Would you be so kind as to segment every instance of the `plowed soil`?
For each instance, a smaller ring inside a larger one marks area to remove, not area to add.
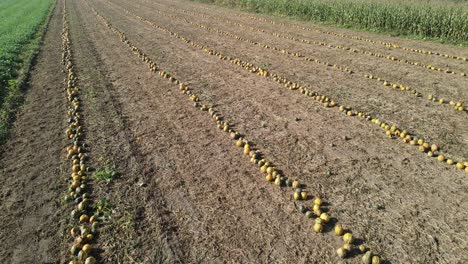
[[[372,72],[412,86],[422,93],[468,102],[468,78],[361,54],[274,37],[271,32],[356,48],[468,72],[468,62],[388,48],[381,45],[298,29],[296,25],[354,35],[464,57],[468,57],[468,49],[310,24],[273,17],[268,17],[186,1],[151,0],[58,0],[30,81],[25,103],[18,116],[12,137],[2,149],[0,164],[0,238],[4,244],[0,251],[0,263],[67,263],[69,259],[68,223],[70,208],[62,202],[67,188],[65,161],[66,103],[61,58],[62,7],[66,1],[79,86],[82,92],[86,136],[93,166],[99,168],[112,163],[121,175],[109,183],[97,181],[92,184],[95,201],[109,201],[111,220],[101,229],[97,244],[101,263],[361,263],[361,255],[354,253],[342,260],[335,252],[344,242],[332,232],[333,223],[337,221],[353,232],[358,244],[364,244],[380,255],[385,263],[468,263],[468,174],[418,152],[417,148],[387,137],[374,125],[329,109],[297,92],[290,91],[273,81],[248,72],[227,61],[220,60],[145,22],[141,18],[230,56],[250,62],[312,87],[317,91],[405,128],[434,142],[458,159],[468,158],[468,117],[466,113],[394,90],[359,75],[345,73],[194,26],[189,21],[232,33],[246,39],[278,47],[365,72]],[[312,196],[321,196],[333,221],[320,235],[312,231],[313,221],[298,213],[299,204],[311,205],[311,201],[293,201],[290,188],[280,188],[265,181],[264,176],[204,112],[197,110],[175,86],[154,73],[96,16],[92,7],[160,66],[191,87],[203,100],[215,106],[221,112],[290,178],[299,178]],[[265,30],[261,32],[233,26],[232,21]],[[250,16],[286,23],[274,25]]]

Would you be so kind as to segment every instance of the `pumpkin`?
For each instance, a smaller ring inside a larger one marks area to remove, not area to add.
[[[299,188],[300,184],[298,180],[294,180],[292,183],[292,188],[297,189],[295,188]]]
[[[351,233],[345,233],[343,237],[343,240],[344,242],[349,244],[353,242],[353,237]]]
[[[245,144],[244,147],[244,153],[245,155],[249,155],[250,151],[250,145],[249,144]]]
[[[80,250],[78,254],[78,259],[81,261],[86,261],[84,260],[88,258],[88,253],[83,251],[84,250]]]
[[[343,247],[339,248],[338,248],[336,252],[337,252],[338,256],[341,258],[345,258],[347,255],[347,250]]]
[[[77,255],[79,251],[79,246],[75,244],[70,248],[70,253],[73,255]]]
[[[94,257],[90,256],[91,257],[86,258],[85,263],[86,264],[96,264],[96,259]]]
[[[344,234],[344,230],[341,224],[337,224],[334,229],[336,235],[338,236],[342,236]]]
[[[463,170],[465,167],[465,165],[460,162],[459,161],[456,165],[457,168],[461,170]]]
[[[320,206],[322,204],[322,200],[318,197],[314,200],[314,204]]]
[[[80,211],[78,210],[72,210],[71,213],[71,217],[74,218],[75,218],[79,217],[80,213]]]
[[[294,200],[300,200],[301,196],[300,197],[300,193],[296,192],[294,192],[293,196]]]
[[[266,172],[272,174],[274,174],[272,173],[276,171],[276,168],[275,167],[271,167],[271,166],[267,168]]]
[[[360,253],[361,251],[363,253],[367,251],[367,249],[365,245],[364,244],[362,244],[360,245],[359,246]]]
[[[320,205],[316,204],[315,205],[314,203],[313,208],[314,213],[316,211],[320,211]]]
[[[82,251],[83,251],[87,253],[89,253],[92,249],[92,248],[90,244],[85,244],[84,246],[83,244]]]
[[[237,139],[239,136],[240,135],[236,132],[232,132],[231,131],[230,136],[232,139]]]
[[[89,218],[88,215],[84,214],[81,215],[79,220],[81,221],[79,222],[88,222]]]
[[[445,157],[442,155],[440,155],[437,157],[438,161],[445,161]]]
[[[365,264],[371,264],[372,259],[372,255],[371,251],[369,251],[365,253],[362,258],[362,263]]]
[[[86,202],[82,201],[84,202],[81,202],[79,203],[77,209],[78,207],[78,210],[82,211],[86,209]]]
[[[313,230],[317,233],[321,233],[323,230],[323,228],[322,224],[318,223],[315,223],[313,227]]]
[[[84,238],[85,241],[90,241],[94,238],[93,234],[89,233],[91,234],[86,234],[86,236]]]
[[[351,251],[352,249],[352,244],[345,243],[343,246],[344,249],[348,251]]]
[[[379,256],[373,256],[372,259],[372,264],[380,264],[380,260]]]
[[[279,177],[281,176],[279,174],[276,170],[276,168],[272,168],[274,169],[271,171],[271,173],[274,178]],[[268,170],[267,168],[267,172],[268,174]]]
[[[281,177],[276,177],[274,184],[278,186],[281,186],[282,184]]]
[[[322,213],[321,215],[320,213],[320,218],[324,223],[328,223],[330,220],[330,218],[328,214],[326,213]]]
[[[77,227],[73,227],[70,231],[70,233],[72,237],[76,237],[80,235],[80,229]]]

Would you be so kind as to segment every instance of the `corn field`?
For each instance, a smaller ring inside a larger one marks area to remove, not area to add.
[[[382,31],[405,35],[414,35],[425,38],[434,38],[459,43],[468,42],[468,5],[463,1],[435,2],[411,1],[407,2],[393,1],[389,2],[364,0],[359,1],[343,0],[334,0],[330,1],[320,0],[200,0],[204,2],[212,2],[223,5],[238,7],[256,12],[274,14],[294,17],[299,19],[329,23],[375,31]]]

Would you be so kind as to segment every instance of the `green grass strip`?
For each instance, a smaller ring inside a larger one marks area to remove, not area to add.
[[[16,111],[23,101],[23,95],[26,89],[26,84],[29,78],[29,73],[32,66],[37,55],[54,6],[54,0],[28,0],[10,1],[1,1],[0,6],[9,12],[0,12],[0,18],[2,22],[0,25],[0,147],[8,136],[11,125],[15,118]]]

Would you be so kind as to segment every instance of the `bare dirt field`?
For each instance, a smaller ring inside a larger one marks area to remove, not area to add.
[[[181,0],[58,0],[31,78],[25,102],[19,113],[12,136],[0,153],[0,237],[5,245],[0,250],[0,263],[67,263],[74,258],[70,252],[73,242],[68,230],[75,224],[69,216],[74,207],[62,198],[67,195],[69,168],[65,159],[69,142],[65,134],[67,123],[66,73],[61,58],[64,17],[66,12],[77,85],[80,89],[81,113],[90,166],[96,171],[112,163],[120,175],[111,181],[91,180],[91,199],[101,208],[102,225],[92,244],[97,263],[362,263],[358,246],[363,245],[381,258],[381,263],[468,263],[468,170],[454,166],[468,160],[468,110],[456,110],[448,101],[468,103],[468,78],[460,73],[468,73],[468,61],[386,47],[379,42],[397,43],[401,46],[453,55],[462,58],[468,57],[468,48],[464,48],[329,27],[259,15]],[[267,181],[259,166],[251,162],[228,133],[218,128],[211,111],[200,111],[188,97],[195,94],[200,103],[212,108],[237,131],[287,178],[299,180],[308,195],[307,200],[294,200],[294,189]],[[320,209],[332,217],[320,233],[314,232],[315,215],[311,220],[299,211],[305,205],[310,211],[317,196],[324,201]],[[278,75],[337,102],[336,107],[324,107],[324,103],[276,81]],[[399,135],[403,131],[440,147],[433,157],[402,141]],[[346,258],[340,258],[336,250],[344,245],[343,238],[334,234],[337,223],[352,233],[354,240]],[[453,70],[453,74],[388,59],[387,56]],[[387,138],[386,131],[365,119],[366,115],[400,130]],[[418,90],[421,96],[383,85],[386,80]],[[260,67],[268,72],[263,77],[247,63]],[[375,42],[342,37],[336,34],[359,36]],[[191,89],[188,94],[179,92],[180,82]],[[338,105],[351,107],[348,115],[339,111]],[[161,78],[165,71],[177,79]],[[379,76],[384,80],[368,79],[365,75]],[[446,156],[442,162],[437,160],[438,153]],[[426,98],[430,95],[437,97],[436,103]],[[339,47],[344,46],[359,50],[354,52]],[[454,160],[454,165],[447,165],[447,159]]]

